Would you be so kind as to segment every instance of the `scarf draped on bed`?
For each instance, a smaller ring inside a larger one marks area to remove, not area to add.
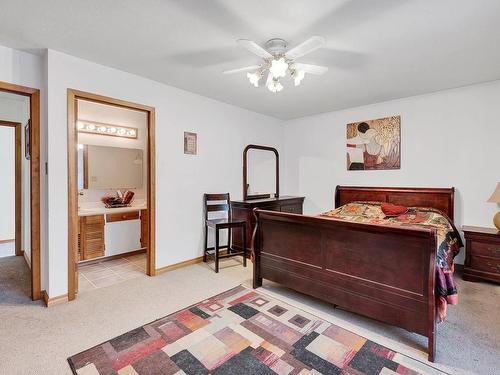
[[[432,228],[436,229],[437,235],[437,247],[435,285],[436,286],[437,310],[438,320],[443,321],[446,316],[447,304],[454,305],[458,303],[457,289],[453,278],[454,266],[454,259],[463,245],[460,235],[451,221],[444,213],[436,209],[412,207],[404,214],[394,217],[386,217],[381,208],[381,203],[375,202],[353,202],[340,207],[336,209],[322,214],[321,216],[346,221],[382,225],[404,227],[415,227]]]

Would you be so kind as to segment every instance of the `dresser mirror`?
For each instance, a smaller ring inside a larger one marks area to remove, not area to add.
[[[243,156],[243,200],[259,199],[279,197],[279,155],[277,150],[272,147],[256,145],[249,145],[244,149]]]
[[[84,144],[78,146],[78,189],[123,189],[142,188],[143,182],[143,149],[122,148],[105,146],[89,145]]]

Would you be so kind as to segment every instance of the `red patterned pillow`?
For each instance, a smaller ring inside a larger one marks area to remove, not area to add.
[[[405,214],[408,210],[408,208],[404,206],[395,205],[391,203],[385,203],[385,202],[381,204],[381,208],[384,214],[388,217],[396,217],[400,215]]]

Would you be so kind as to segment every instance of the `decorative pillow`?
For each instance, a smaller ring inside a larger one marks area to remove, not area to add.
[[[408,211],[408,207],[402,206],[395,205],[391,203],[385,203],[385,202],[381,204],[381,209],[386,216],[389,217],[396,217],[400,215],[404,214]]]

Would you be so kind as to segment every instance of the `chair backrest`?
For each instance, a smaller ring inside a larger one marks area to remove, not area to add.
[[[205,193],[204,196],[204,208],[205,220],[209,220],[209,213],[219,213],[226,212],[229,220],[231,219],[230,200],[230,194],[228,193],[209,194]]]

